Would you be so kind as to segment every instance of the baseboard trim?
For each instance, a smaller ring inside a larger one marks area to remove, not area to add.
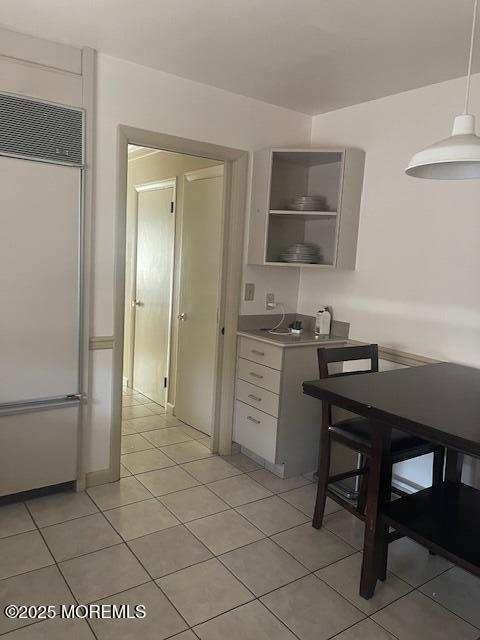
[[[241,453],[252,460],[258,464],[262,467],[265,468],[265,461],[262,457],[245,447],[241,445],[240,446],[240,453]],[[232,455],[234,451],[233,446],[232,445]]]
[[[96,486],[113,482],[119,479],[114,477],[111,469],[107,468],[92,472],[88,472],[86,475],[86,488],[90,488]]]
[[[167,402],[166,405],[166,412],[173,415],[174,413],[175,405],[171,403]]]

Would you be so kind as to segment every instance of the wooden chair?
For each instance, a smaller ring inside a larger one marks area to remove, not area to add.
[[[326,498],[328,496],[358,518],[364,521],[366,495],[368,479],[368,464],[371,453],[370,425],[368,419],[358,416],[332,423],[331,404],[323,402],[318,473],[318,484],[316,502],[312,525],[317,529],[322,527]],[[378,344],[361,346],[318,348],[319,375],[321,379],[360,374],[378,371]],[[393,428],[391,441],[392,455],[392,464],[418,457],[430,453],[434,454],[432,477],[432,485],[437,484],[443,481],[444,449],[420,438]],[[330,476],[330,455],[332,442],[338,442],[361,454],[362,462],[358,469]],[[331,483],[361,475],[361,485],[359,497],[356,507],[328,488]],[[369,359],[371,365],[367,370],[335,373],[329,373],[329,364]],[[379,568],[379,579],[385,579],[386,571],[386,549],[388,533],[386,531],[386,541],[382,564]],[[403,491],[392,489],[394,493],[402,495]]]

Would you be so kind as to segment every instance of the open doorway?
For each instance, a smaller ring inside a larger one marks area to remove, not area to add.
[[[223,194],[222,247],[221,265],[217,275],[220,285],[219,316],[217,320],[217,335],[216,364],[214,376],[214,398],[212,434],[209,440],[207,434],[189,427],[204,447],[209,453],[231,454],[236,361],[238,320],[240,297],[249,154],[242,150],[121,125],[118,130],[116,194],[116,249],[114,314],[115,334],[113,352],[112,425],[110,435],[110,466],[102,478],[103,482],[115,481],[121,476],[128,476],[133,473],[121,464],[122,426],[124,435],[137,435],[133,428],[136,424],[152,422],[144,431],[137,432],[148,442],[144,434],[148,431],[158,431],[160,422],[173,434],[172,428],[177,426],[188,432],[187,426],[178,424],[176,390],[173,382],[181,376],[175,369],[174,354],[178,354],[179,303],[178,280],[173,282],[173,309],[171,319],[172,326],[170,340],[171,354],[166,406],[161,406],[155,414],[149,398],[135,392],[133,381],[125,380],[124,341],[126,314],[131,313],[125,285],[128,278],[127,258],[131,258],[131,247],[127,249],[127,219],[129,146],[133,145],[144,148],[138,155],[165,153],[208,159],[209,166],[200,169],[215,171],[215,167],[223,166]],[[176,221],[174,269],[178,269],[179,244],[181,237],[179,178],[176,182]],[[145,457],[157,458],[153,464],[167,467],[173,464],[171,459],[165,460],[159,455],[162,444]],[[191,315],[187,310],[185,326],[194,327]],[[163,178],[157,174],[146,179],[146,183],[159,181]],[[139,464],[136,473],[143,473],[148,465]],[[196,176],[197,180],[190,181],[200,187],[202,176]],[[198,346],[203,338],[199,330],[196,334]],[[175,172],[170,171],[167,180],[176,176]],[[135,423],[126,424],[131,420],[136,420],[135,413],[140,419]],[[137,414],[149,409],[146,417]],[[183,174],[182,185],[188,179]],[[125,418],[122,422],[122,408]]]
[[[224,227],[224,163],[216,160],[133,145],[128,146],[127,196],[122,414],[122,473],[137,473],[153,470],[164,453],[174,458],[201,454],[204,446],[206,456],[210,451],[210,438],[214,429],[216,377],[219,352],[221,285]]]

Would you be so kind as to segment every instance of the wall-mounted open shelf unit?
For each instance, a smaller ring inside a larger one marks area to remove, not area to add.
[[[313,149],[268,149],[257,152],[254,157],[249,246],[249,263],[253,264],[295,267],[340,268],[355,269],[359,213],[365,152],[355,149]],[[285,254],[290,246],[299,243],[310,243],[318,246],[319,254],[314,263],[285,262]],[[298,210],[298,199],[302,196],[318,197],[317,202],[322,205],[320,210]]]
[[[314,210],[310,211],[279,210],[270,209],[269,214],[271,215],[294,216],[298,218],[301,217],[309,218],[307,217],[322,217],[320,218],[329,217],[335,217],[338,213],[335,211],[318,211]]]

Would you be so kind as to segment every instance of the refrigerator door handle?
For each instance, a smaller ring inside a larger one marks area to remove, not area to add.
[[[79,393],[75,393],[64,396],[58,396],[46,398],[28,400],[19,402],[9,403],[0,403],[0,416],[31,412],[79,405],[83,398],[83,395]]]

